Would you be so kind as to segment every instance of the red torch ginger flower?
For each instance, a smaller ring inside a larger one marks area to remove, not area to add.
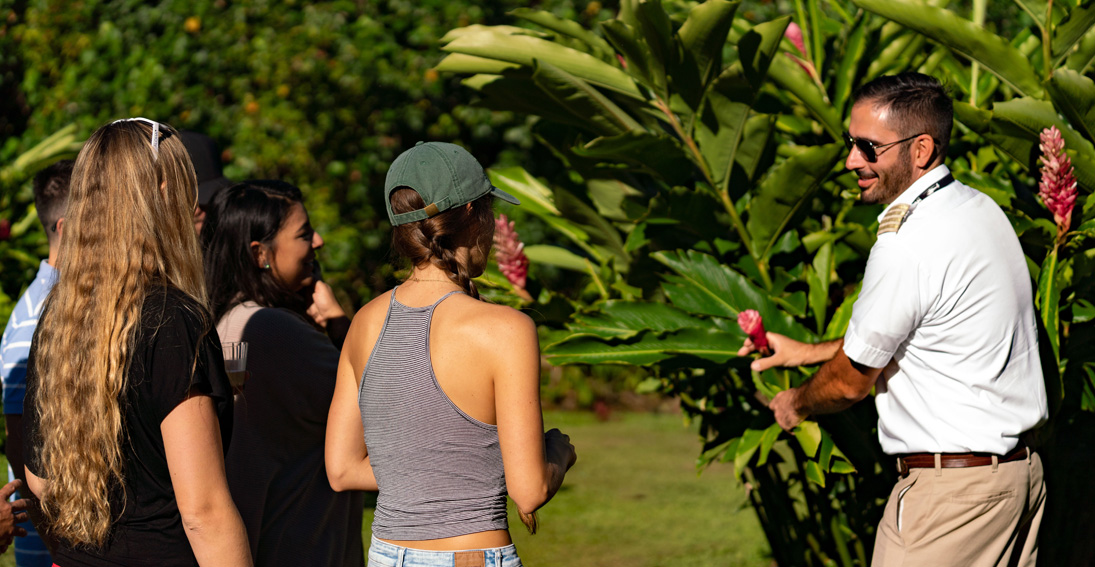
[[[509,221],[505,214],[501,214],[497,220],[494,235],[494,244],[496,252],[496,260],[500,270],[511,283],[519,295],[527,300],[532,300],[526,289],[529,260],[523,251],[524,245],[520,240],[513,221]]]
[[[1064,141],[1059,130],[1054,125],[1041,132],[1039,147],[1043,155],[1040,159],[1042,164],[1041,171],[1042,178],[1039,185],[1039,194],[1047,208],[1053,213],[1058,233],[1058,242],[1062,242],[1071,224],[1071,216],[1077,196],[1077,182],[1073,174],[1071,160],[1064,151]]]
[[[750,309],[740,312],[738,316],[738,323],[742,330],[747,333],[755,348],[764,355],[768,355],[770,351],[761,315],[755,310]]]

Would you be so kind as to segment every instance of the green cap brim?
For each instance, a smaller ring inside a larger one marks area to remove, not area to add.
[[[490,194],[495,197],[515,205],[521,205],[519,199],[492,185],[491,189]]]

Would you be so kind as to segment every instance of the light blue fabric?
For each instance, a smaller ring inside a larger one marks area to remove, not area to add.
[[[3,384],[3,410],[5,414],[22,415],[26,380],[26,363],[29,356],[31,342],[45,299],[57,280],[57,271],[43,259],[34,280],[17,302],[0,341],[0,378]],[[53,563],[46,546],[36,531],[30,520],[18,524],[27,531],[27,536],[14,539],[15,558],[17,567],[50,567]],[[8,470],[9,482],[16,478],[9,465]],[[13,499],[22,497],[17,491]]]
[[[430,551],[413,549],[394,545],[380,540],[373,536],[368,555],[368,567],[455,567],[455,552]],[[484,555],[484,567],[523,567],[517,554],[515,546],[511,544],[505,547],[466,551],[481,551]]]
[[[28,358],[32,338],[45,300],[57,279],[57,271],[43,259],[34,280],[16,304],[0,341],[0,377],[3,383],[3,409],[5,414],[21,415],[23,411],[23,403],[25,391],[26,363]]]

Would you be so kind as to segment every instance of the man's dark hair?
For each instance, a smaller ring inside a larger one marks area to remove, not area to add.
[[[306,307],[303,298],[293,290],[288,289],[267,269],[257,266],[249,244],[254,241],[270,245],[285,222],[293,205],[302,202],[302,193],[295,185],[277,180],[248,180],[217,192],[210,202],[200,236],[203,249],[204,272],[214,319],[218,320],[234,306],[245,301],[255,301],[259,306],[288,308],[304,316]]]
[[[915,72],[906,72],[899,74],[879,77],[862,86],[854,95],[855,104],[866,102],[889,109],[890,125],[902,138],[925,133],[931,135],[937,146],[937,154],[935,158],[940,160],[946,154],[953,122],[953,102],[939,81],[933,77]]]
[[[74,164],[74,160],[61,160],[47,167],[36,174],[33,181],[33,192],[38,217],[46,232],[50,243],[56,239],[56,222],[64,216]]]

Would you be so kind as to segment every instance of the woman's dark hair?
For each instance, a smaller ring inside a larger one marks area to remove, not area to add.
[[[293,205],[303,202],[301,191],[290,183],[274,180],[248,180],[220,191],[211,199],[201,233],[201,240],[204,256],[204,271],[214,320],[218,320],[235,305],[250,300],[264,307],[281,307],[305,314],[306,304],[303,297],[280,282],[270,270],[257,265],[249,243],[256,241],[271,247],[276,235],[285,222]]]
[[[472,297],[478,298],[479,294],[472,279],[483,273],[492,242],[494,222],[491,197],[488,193],[472,202],[470,209],[465,206],[455,207],[430,218],[393,227],[392,247],[398,255],[409,260],[416,267],[430,262],[448,273],[450,279]],[[392,211],[397,214],[422,209],[426,203],[415,190],[406,187],[395,190],[391,196]],[[470,254],[462,262],[455,252],[462,246],[467,246]]]

